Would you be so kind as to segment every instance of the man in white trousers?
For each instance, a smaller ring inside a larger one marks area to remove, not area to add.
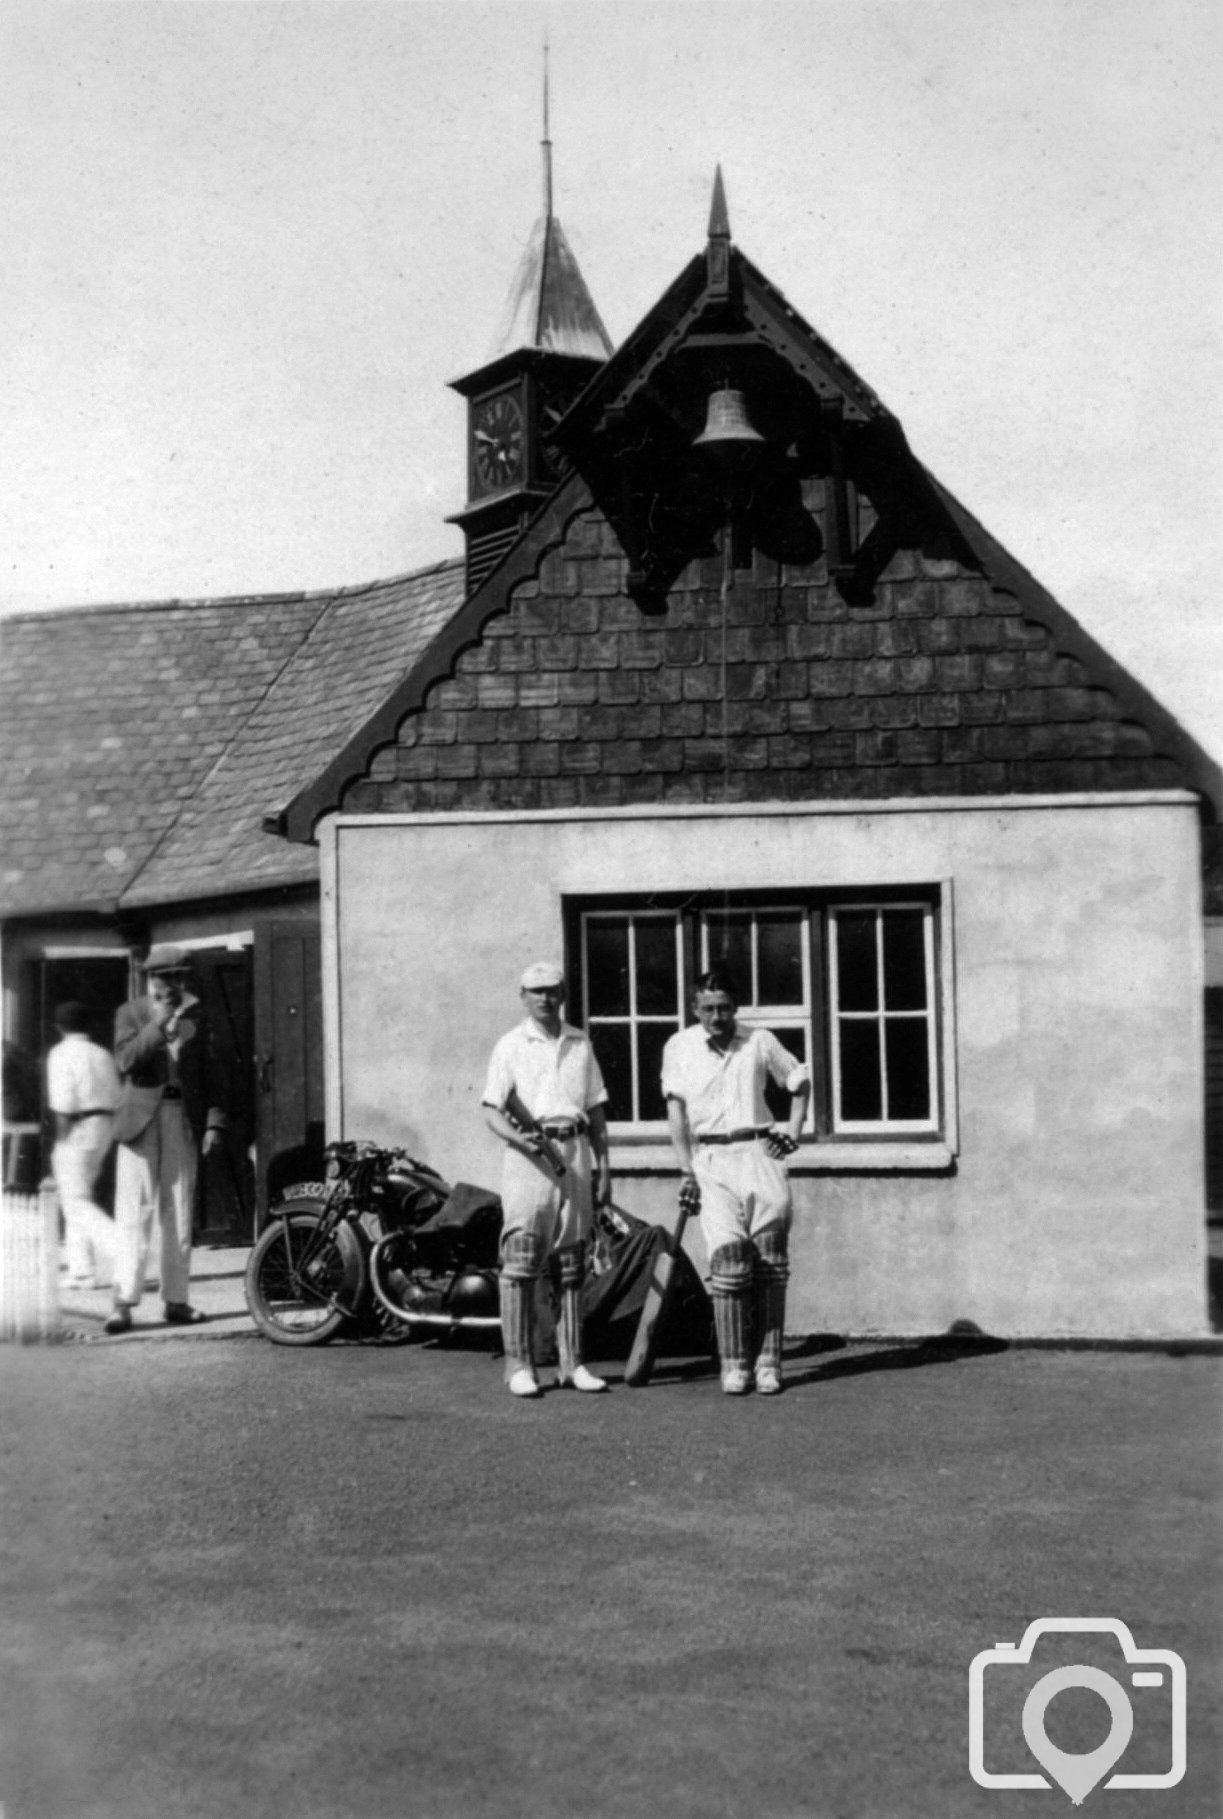
[[[65,1227],[68,1287],[108,1287],[112,1278],[115,1248],[113,1222],[92,1197],[97,1177],[113,1140],[113,1115],[120,1096],[120,1081],[112,1056],[88,1036],[88,1014],[85,1005],[72,1000],[57,1007],[53,1021],[61,1039],[50,1051],[47,1062],[47,1103],[54,1116],[56,1139],[52,1155],[52,1168]]]
[[[114,1125],[117,1144],[115,1306],[105,1330],[113,1335],[127,1331],[143,1291],[149,1243],[156,1222],[160,1240],[160,1289],[168,1325],[194,1325],[206,1317],[188,1302],[193,1221],[198,1156],[220,1145],[226,1120],[223,1092],[210,1029],[201,1004],[189,989],[190,961],[184,949],[155,944],[146,960],[149,993],[122,1006],[116,1016],[115,1055],[122,1078],[122,1094]]]
[[[564,975],[558,964],[539,961],[524,971],[519,991],[527,1017],[494,1045],[483,1097],[487,1126],[507,1145],[502,1174],[501,1309],[508,1389],[515,1397],[539,1397],[534,1332],[537,1279],[554,1256],[560,1279],[559,1385],[590,1393],[607,1387],[583,1362],[581,1297],[595,1200],[604,1204],[611,1194],[605,1109],[607,1094],[594,1052],[582,1031],[563,1021]]]
[[[811,1089],[809,1068],[787,1051],[771,1031],[739,1025],[736,987],[725,973],[715,970],[698,977],[691,1005],[697,1022],[667,1040],[661,1073],[671,1138],[682,1174],[680,1194],[699,1213],[710,1258],[710,1278],[724,1393],[776,1395],[782,1388],[781,1361],[789,1264],[788,1244],[793,1205],[784,1161],[796,1151]],[[773,1123],[764,1093],[769,1079],[792,1096],[785,1129]]]

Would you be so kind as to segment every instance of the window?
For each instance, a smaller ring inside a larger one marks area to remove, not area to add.
[[[926,906],[900,904],[892,906],[854,905],[834,908],[829,911],[832,1126],[838,1132],[871,1134],[880,1129],[915,1132],[934,1129],[935,1058],[933,1004],[933,938],[931,910]]]
[[[622,913],[594,911],[582,916],[583,965],[585,1026],[598,1057],[610,1098],[611,1120],[637,1126],[667,1119],[660,1084],[662,1051],[667,1039],[684,1025],[681,925],[678,913],[646,911]]]
[[[605,1075],[613,1135],[637,1140],[666,1134],[666,1112],[659,1081],[664,1042],[689,1021],[688,1003],[695,976],[714,966],[725,967],[739,986],[741,1023],[771,1029],[793,1054],[811,1066],[813,1085],[807,1133],[818,1142],[938,1138],[941,1130],[938,927],[940,892],[875,892],[862,896],[747,893],[644,902],[588,900],[569,906],[569,947],[578,988],[572,993]],[[767,1096],[774,1117],[785,1117],[789,1097],[770,1083]]]
[[[811,982],[809,912],[800,907],[773,906],[738,911],[727,906],[699,913],[700,973],[716,966],[724,968],[736,982],[740,994],[739,1021],[748,1026],[769,1028],[798,1060],[810,1062],[813,1013]],[[765,1098],[775,1119],[787,1116],[789,1096],[770,1079]],[[809,1104],[808,1127],[813,1117]]]

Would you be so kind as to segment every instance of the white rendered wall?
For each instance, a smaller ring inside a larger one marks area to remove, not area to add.
[[[440,816],[333,820],[323,834],[330,1131],[403,1144],[451,1177],[496,1185],[500,1148],[484,1129],[478,1104],[493,1040],[520,1015],[516,979],[530,959],[561,955],[563,896],[601,892],[940,885],[952,903],[958,1154],[946,1172],[815,1173],[796,1167],[790,1330],[927,1334],[966,1319],[997,1335],[1130,1336],[1203,1333],[1206,1329],[1202,1104],[1202,944],[1196,807],[1188,796],[859,808],[654,812],[447,819]],[[672,1217],[674,1174],[620,1173],[616,1199],[643,1217]]]

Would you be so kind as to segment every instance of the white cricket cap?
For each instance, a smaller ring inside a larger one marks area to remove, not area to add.
[[[554,962],[536,962],[526,968],[521,978],[521,989],[531,990],[552,987],[564,987],[564,976],[562,968]]]

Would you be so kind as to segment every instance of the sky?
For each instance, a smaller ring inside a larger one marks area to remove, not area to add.
[[[733,239],[899,416],[915,453],[1065,605],[1223,761],[1223,298],[1222,8],[1213,0],[422,0],[247,3],[243,0],[0,0],[5,99],[0,115],[0,473],[0,614],[92,603],[309,590],[362,583],[462,553],[448,516],[465,504],[464,404],[446,383],[485,360],[541,200],[541,45],[549,43],[556,209],[614,342],[622,341],[704,242],[715,165],[723,165]]]

